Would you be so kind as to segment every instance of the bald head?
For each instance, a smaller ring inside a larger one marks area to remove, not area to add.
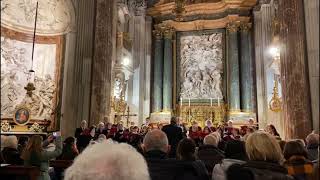
[[[166,135],[163,131],[156,129],[154,129],[146,134],[143,141],[144,148],[145,152],[147,152],[153,150],[158,150],[162,151],[166,153],[168,152],[168,139]]]

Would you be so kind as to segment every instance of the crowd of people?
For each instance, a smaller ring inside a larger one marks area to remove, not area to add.
[[[55,159],[64,160],[73,160],[73,164],[62,174],[66,180],[87,180],[91,179],[102,180],[207,180],[292,180],[310,180],[319,178],[319,134],[313,132],[304,139],[297,139],[282,141],[274,125],[269,125],[263,130],[259,129],[251,118],[246,125],[236,128],[231,120],[222,126],[214,126],[210,120],[206,121],[203,130],[195,121],[190,128],[180,122],[179,118],[172,117],[170,124],[157,126],[153,125],[132,126],[125,128],[122,124],[100,123],[96,126],[87,127],[87,121],[82,121],[80,127],[75,130],[75,136],[65,138],[63,142],[60,134],[49,135],[44,142],[41,135],[35,135],[31,137],[1,136],[1,163],[39,167],[41,173],[38,179],[48,180],[61,178],[55,170],[53,172],[49,166],[49,160]]]

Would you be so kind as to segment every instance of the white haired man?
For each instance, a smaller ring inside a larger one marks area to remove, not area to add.
[[[13,136],[7,136],[5,144],[7,144],[6,145],[2,151],[2,153],[5,163],[15,165],[23,165],[23,161],[20,157],[20,155],[18,149],[17,150],[18,145],[18,141],[16,136],[12,135]]]
[[[199,147],[198,152],[198,158],[204,162],[209,173],[210,176],[212,173],[213,168],[216,164],[221,163],[221,162],[224,157],[223,152],[218,148],[219,138],[214,135],[211,134],[204,137],[203,145]]]
[[[145,156],[149,169],[150,176],[152,180],[203,180],[209,178],[203,178],[202,173],[203,169],[200,170],[192,164],[192,162],[179,161],[175,159],[171,159],[167,158],[168,154],[170,151],[170,147],[168,143],[168,139],[166,135],[163,131],[155,129],[147,133],[143,141],[143,147],[145,154]]]
[[[308,159],[312,161],[319,159],[319,135],[320,134],[313,133],[309,134],[306,138],[306,145],[307,143],[306,147],[308,155]]]
[[[87,148],[75,159],[73,164],[66,171],[64,180],[89,180],[93,179],[98,180],[149,180],[150,178],[147,165],[142,155],[137,152],[134,148],[127,144],[123,143],[116,143],[110,140],[100,143],[95,144]],[[108,149],[108,151],[104,150]]]
[[[76,128],[75,134],[75,138],[79,138],[80,135],[84,132],[87,127],[87,123],[86,120],[82,120],[81,123],[80,127],[78,128]]]

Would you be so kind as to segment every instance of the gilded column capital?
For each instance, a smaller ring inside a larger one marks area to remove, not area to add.
[[[247,32],[251,29],[252,25],[252,23],[244,22],[243,21],[240,25],[240,31],[243,32]]]
[[[229,22],[226,27],[227,31],[229,32],[233,32],[233,33],[238,31],[239,26],[239,22]]]
[[[175,31],[171,26],[168,26],[164,28],[163,33],[165,39],[172,39],[172,36]]]
[[[154,36],[157,40],[162,39],[163,34],[162,33],[159,29],[155,29],[154,31],[153,29],[153,34]]]

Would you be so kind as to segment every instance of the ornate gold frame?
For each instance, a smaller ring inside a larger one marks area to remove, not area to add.
[[[14,112],[13,120],[16,125],[20,126],[24,126],[29,123],[29,122],[31,118],[31,114],[30,111],[31,113],[30,109],[23,105],[22,106],[18,106]],[[16,118],[16,114],[18,111],[19,110],[20,110],[23,109],[27,111],[29,115],[27,121],[24,123],[18,123]]]

